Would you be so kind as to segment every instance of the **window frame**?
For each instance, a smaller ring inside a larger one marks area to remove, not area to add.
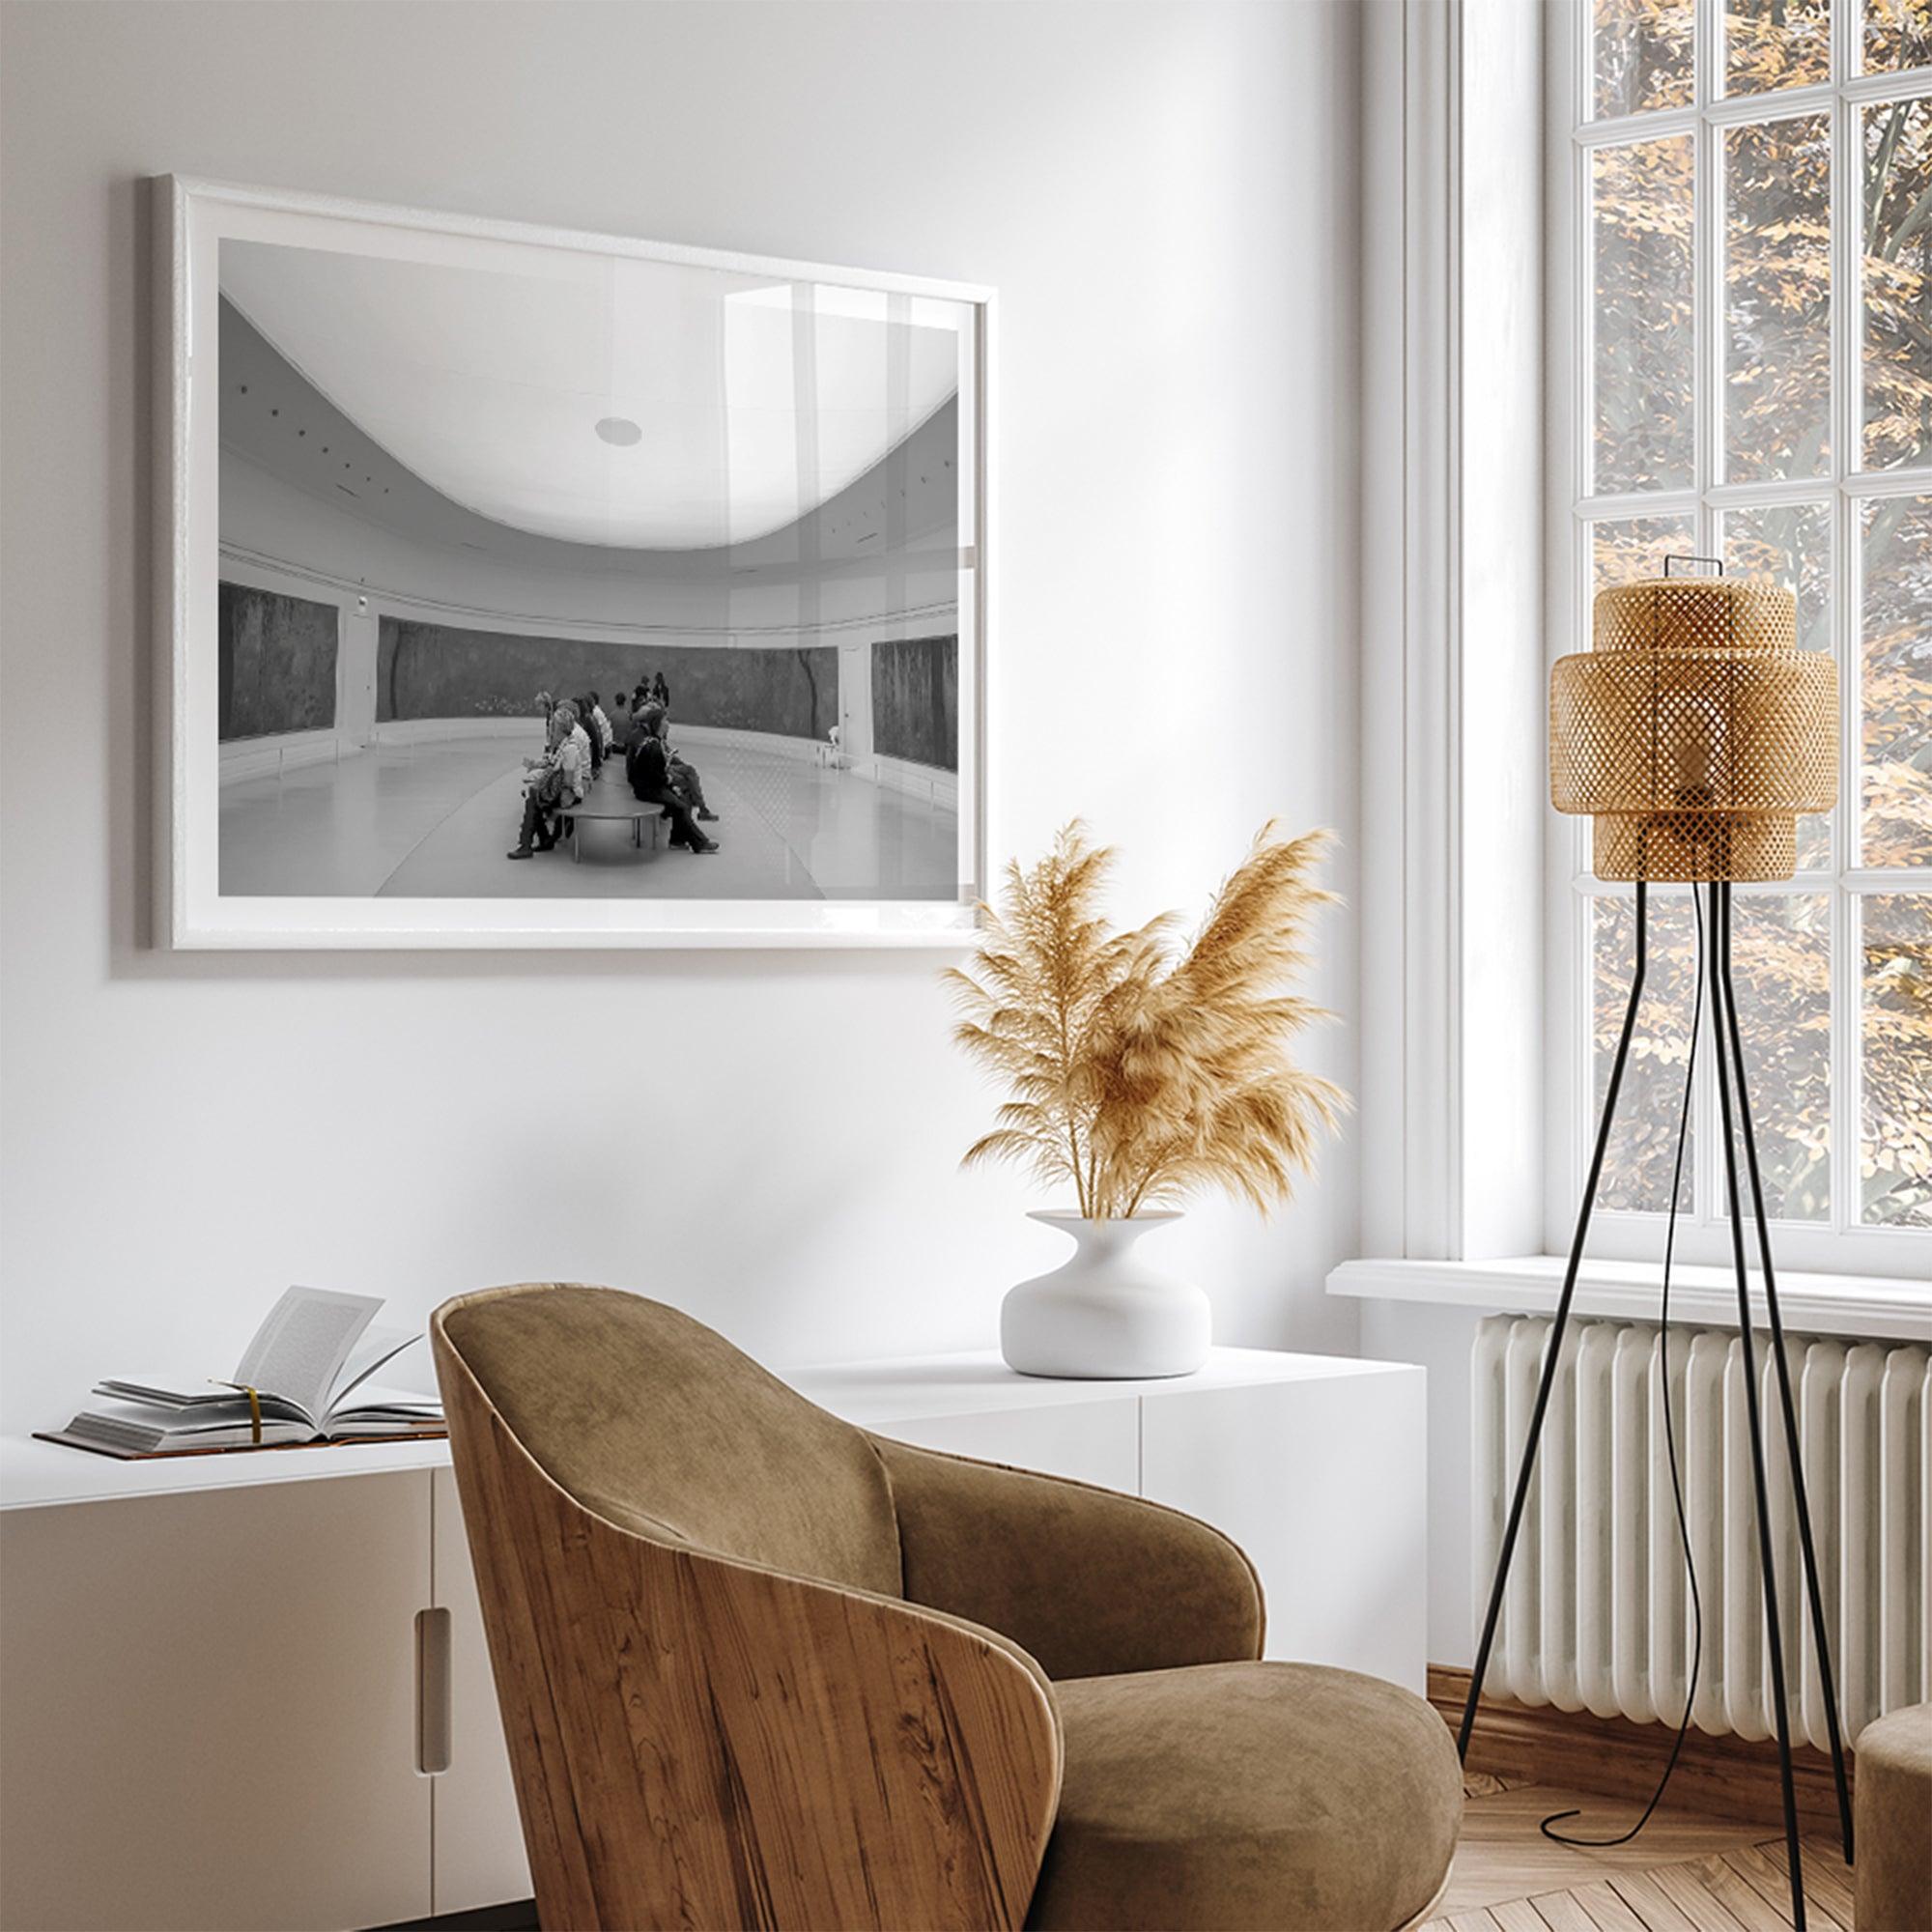
[[[1859,73],[1864,9],[1859,0],[1836,0],[1832,10],[1832,80],[1762,94],[1722,95],[1722,0],[1696,0],[1692,98],[1687,106],[1593,119],[1591,0],[1565,0],[1547,18],[1546,337],[1548,411],[1545,601],[1550,659],[1589,647],[1594,525],[1628,515],[1689,516],[1699,554],[1719,554],[1721,518],[1738,510],[1806,503],[1829,506],[1833,644],[1847,712],[1830,865],[1738,895],[1830,892],[1833,1122],[1830,1223],[1776,1221],[1777,1258],[1795,1269],[1932,1278],[1932,1233],[1862,1223],[1860,903],[1878,891],[1932,891],[1932,872],[1854,866],[1861,804],[1858,620],[1861,600],[1861,506],[1872,499],[1932,494],[1932,468],[1863,471],[1861,257],[1857,211],[1861,175],[1861,109],[1869,102],[1932,97],[1932,68]],[[1820,476],[1793,481],[1719,482],[1724,354],[1721,148],[1723,129],[1820,113],[1830,116],[1832,144],[1832,464]],[[1593,346],[1590,330],[1592,154],[1605,147],[1674,134],[1690,136],[1693,155],[1693,476],[1689,490],[1590,495]],[[1552,819],[1546,840],[1546,1116],[1551,1124],[1545,1167],[1544,1247],[1559,1255],[1571,1238],[1596,1120],[1592,1064],[1590,919],[1598,898],[1630,897],[1633,888],[1600,884],[1588,869],[1588,821]],[[1708,1053],[1700,1053],[1693,1196],[1679,1217],[1678,1253],[1692,1264],[1729,1261],[1728,1222],[1719,1215],[1720,1149]],[[1664,1214],[1598,1208],[1590,1248],[1606,1259],[1655,1259],[1661,1252]]]

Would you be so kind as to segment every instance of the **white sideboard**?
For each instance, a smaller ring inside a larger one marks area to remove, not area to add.
[[[348,1932],[528,1896],[528,1882],[447,1447],[437,1443],[124,1463],[12,1437],[0,1443],[0,1927],[10,1931]],[[1421,1369],[1344,1358],[1218,1349],[1199,1376],[1163,1382],[1070,1382],[1014,1377],[990,1353],[798,1370],[786,1378],[835,1413],[904,1440],[1138,1492],[1214,1521],[1250,1551],[1268,1596],[1267,1655],[1340,1664],[1422,1690],[1424,1676],[1425,1394]]]

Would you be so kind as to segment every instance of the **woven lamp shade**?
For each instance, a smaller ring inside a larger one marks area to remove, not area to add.
[[[1550,696],[1550,796],[1557,810],[1594,816],[1593,867],[1607,881],[1747,881],[1790,878],[1795,868],[1795,818],[1833,808],[1837,790],[1837,679],[1830,655],[1797,650],[1795,598],[1785,589],[1742,580],[1664,577],[1607,588],[1596,597],[1592,651],[1561,658],[1552,669]]]

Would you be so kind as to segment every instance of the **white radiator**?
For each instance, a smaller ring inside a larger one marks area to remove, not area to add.
[[[1683,1711],[1693,1631],[1660,1407],[1660,1332],[1655,1326],[1572,1321],[1567,1330],[1486,1687],[1522,1702],[1676,1724]],[[1923,1347],[1787,1337],[1821,1584],[1846,1745],[1875,1716],[1932,1696],[1932,1354]],[[1704,1609],[1703,1658],[1692,1716],[1700,1729],[1755,1739],[1774,1735],[1741,1347],[1736,1334],[1671,1327],[1667,1357],[1687,1519]],[[1551,1321],[1503,1316],[1482,1321],[1472,1358],[1475,1616],[1480,1628]],[[1780,1621],[1794,1741],[1826,1747],[1828,1736],[1791,1498],[1782,1417],[1767,1335],[1754,1338],[1776,1539]]]

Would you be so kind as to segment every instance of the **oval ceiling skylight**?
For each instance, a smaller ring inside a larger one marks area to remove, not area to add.
[[[535,534],[623,548],[696,549],[753,540],[789,525],[866,472],[957,391],[971,311],[958,304],[647,261],[592,258],[505,246],[502,271],[224,240],[220,288],[264,336],[348,417],[430,486],[475,513]]]

